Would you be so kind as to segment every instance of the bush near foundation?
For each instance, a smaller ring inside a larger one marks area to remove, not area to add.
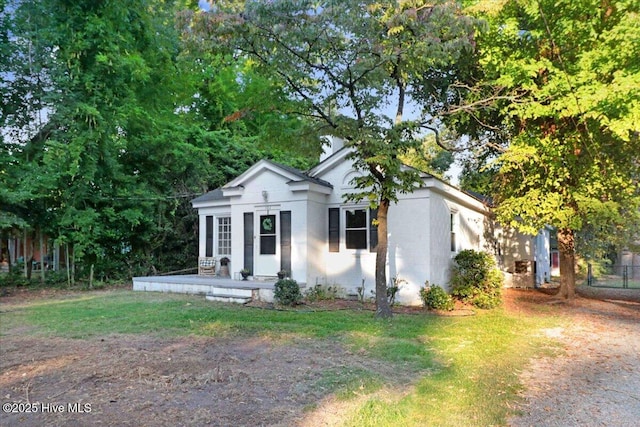
[[[296,280],[290,279],[281,279],[276,282],[274,289],[274,296],[275,300],[281,304],[290,306],[294,306],[300,302],[303,297],[300,291],[300,288]]]
[[[503,276],[497,267],[495,261],[492,256],[485,252],[472,250],[463,250],[454,257],[455,263],[452,272],[451,284],[452,288],[452,295],[456,298],[462,301],[483,309],[491,309],[501,304],[501,292],[503,285]]]
[[[437,285],[429,285],[428,280],[424,287],[420,289],[420,296],[425,307],[429,309],[450,311],[454,309],[454,302],[451,296],[444,289]]]

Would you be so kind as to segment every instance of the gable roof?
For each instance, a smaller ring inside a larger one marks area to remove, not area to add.
[[[428,172],[422,171],[411,166],[403,164],[404,169],[416,171],[421,179],[421,185],[415,187],[416,190],[420,188],[433,190],[445,195],[450,198],[456,199],[457,201],[473,208],[485,211],[490,204],[490,198],[479,194],[463,190],[441,178]],[[307,173],[314,176],[321,176],[351,158],[349,156],[356,152],[352,147],[344,146],[333,154],[310,169]]]
[[[267,159],[262,159],[233,180],[222,186],[208,192],[191,200],[191,204],[199,204],[209,202],[216,202],[230,200],[230,195],[225,195],[225,191],[229,191],[233,192],[234,188],[242,187],[245,182],[261,171],[267,169],[272,171],[288,179],[288,184],[293,184],[308,183],[318,185],[330,189],[334,188],[332,184],[324,180],[311,176],[307,173],[293,167],[275,162]]]
[[[477,192],[470,190],[465,190],[461,189],[461,191],[471,196],[480,201],[484,204],[490,207],[494,207],[494,202],[492,197],[491,196],[487,196]]]
[[[308,182],[329,188],[333,188],[332,184],[328,182],[312,176],[295,168],[288,166],[266,159],[262,159],[248,169],[242,174],[223,186],[222,189],[230,189],[242,186],[247,181],[259,173],[264,170],[269,170],[289,180],[288,183],[303,182]]]
[[[219,187],[200,196],[190,201],[192,204],[197,203],[216,201],[220,201],[228,199],[228,197],[225,197],[221,188]]]
[[[285,165],[268,160],[267,161],[269,162],[276,166],[277,166],[295,175],[304,181],[314,182],[313,183],[331,188],[333,188],[333,185],[327,181],[318,178],[311,175],[307,172],[304,172],[295,168]]]
[[[210,202],[219,202],[228,201],[232,195],[237,195],[244,189],[244,184],[262,171],[269,170],[288,180],[287,184],[291,185],[293,191],[308,189],[310,184],[320,186],[322,192],[331,191],[333,185],[329,182],[317,177],[323,175],[345,161],[354,150],[348,147],[343,147],[307,171],[302,171],[296,168],[267,159],[263,159],[253,165],[242,174],[223,186],[208,192],[192,200],[191,204],[198,204]],[[430,188],[437,191],[448,194],[458,199],[468,198],[487,207],[492,205],[491,199],[475,192],[463,190],[429,173],[404,165],[404,167],[416,170],[424,181],[422,188]],[[316,187],[316,192],[320,189]],[[467,204],[471,200],[467,199]]]

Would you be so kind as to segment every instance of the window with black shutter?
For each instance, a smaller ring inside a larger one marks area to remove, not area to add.
[[[328,234],[329,248],[330,252],[340,252],[341,218],[342,212],[344,212],[344,229],[345,247],[348,249],[368,249],[372,252],[376,252],[378,244],[377,209],[351,209],[329,208]]]

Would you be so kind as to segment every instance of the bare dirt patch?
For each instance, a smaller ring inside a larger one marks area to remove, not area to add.
[[[305,412],[330,392],[322,386],[322,373],[333,370],[360,369],[374,372],[394,383],[396,374],[384,364],[350,352],[337,342],[310,340],[296,340],[277,342],[261,338],[227,339],[184,338],[170,339],[120,335],[88,340],[25,338],[14,336],[3,336],[0,389],[3,402],[42,403],[65,406],[64,414],[2,414],[2,425],[159,425],[218,425],[222,426],[293,425],[303,417]],[[69,403],[90,404],[90,414],[72,414],[66,408]]]
[[[97,425],[140,426],[147,425],[274,426],[309,425],[305,418],[319,419],[313,413],[320,403],[330,398],[335,390],[331,382],[332,378],[353,378],[356,382],[362,372],[389,387],[403,387],[415,378],[416,371],[409,369],[405,372],[390,364],[368,357],[366,350],[350,349],[337,339],[310,339],[297,337],[271,338],[260,337],[220,338],[186,337],[174,338],[134,335],[114,335],[80,340],[55,337],[36,337],[20,326],[9,330],[0,338],[0,401],[28,407],[32,413],[0,413],[0,426],[36,426]],[[30,301],[26,292],[2,299],[2,312],[17,309]],[[56,295],[47,292],[46,297],[67,297],[66,293]],[[85,413],[71,413],[80,409]],[[31,297],[40,298],[40,292]]]

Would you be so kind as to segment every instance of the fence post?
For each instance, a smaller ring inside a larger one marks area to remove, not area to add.
[[[623,288],[628,288],[628,283],[629,279],[628,274],[628,266],[626,265],[624,266],[623,267]]]
[[[587,266],[588,269],[587,274],[587,284],[588,286],[592,286],[592,279],[593,281],[592,274],[592,267],[591,263],[588,263]]]

